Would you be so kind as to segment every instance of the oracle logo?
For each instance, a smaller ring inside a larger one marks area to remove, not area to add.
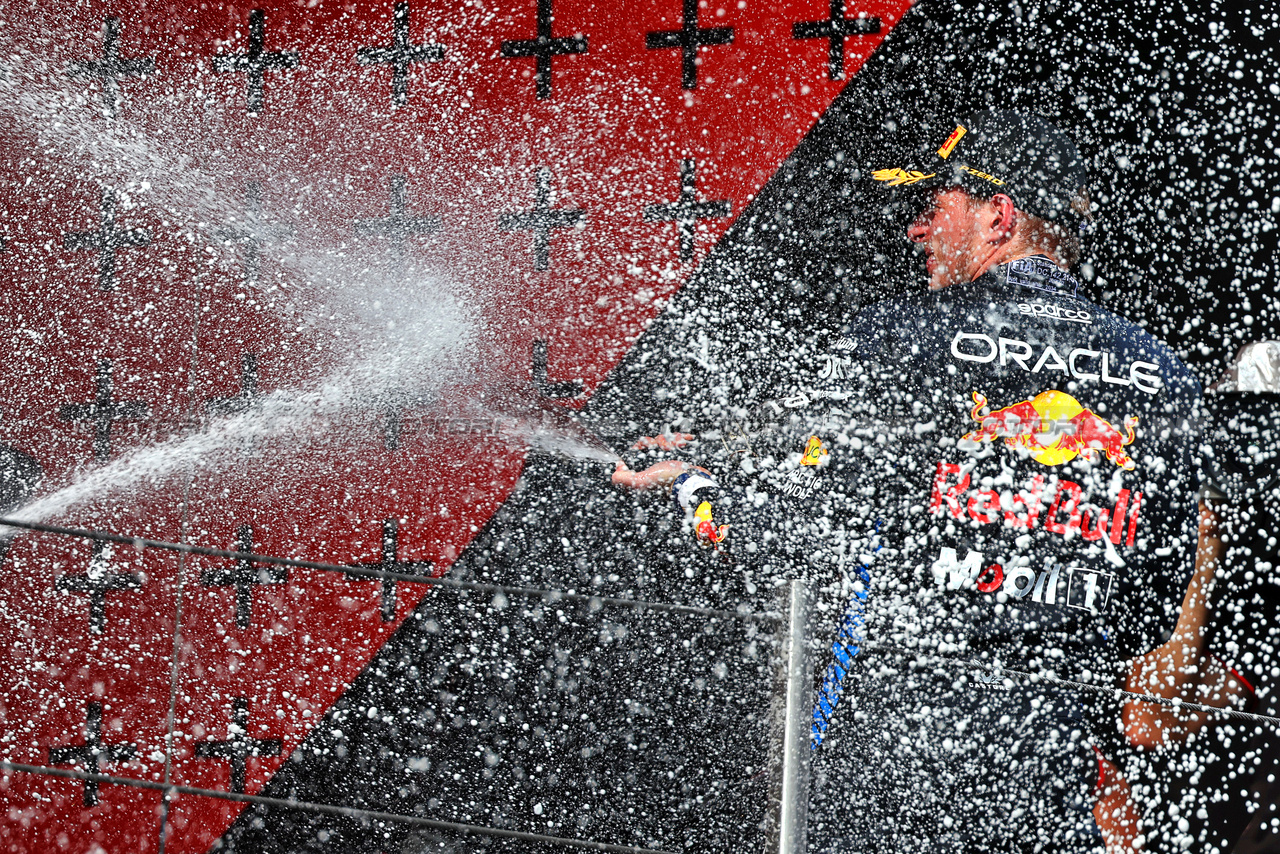
[[[994,362],[998,359],[1001,366],[1014,365],[1028,373],[1055,372],[1081,380],[1100,380],[1105,383],[1121,386],[1129,386],[1149,394],[1156,394],[1163,386],[1157,363],[1134,361],[1129,365],[1127,373],[1122,370],[1112,373],[1118,361],[1114,355],[1085,348],[1076,348],[1069,351],[1064,359],[1051,344],[1043,347],[1038,354],[1032,344],[1020,340],[1001,337],[996,340],[984,333],[956,332],[951,343],[951,355],[958,360],[985,364]]]

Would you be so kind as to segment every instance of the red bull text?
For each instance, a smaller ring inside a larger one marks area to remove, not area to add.
[[[1135,546],[1142,493],[1121,490],[1114,506],[1108,508],[1082,502],[1082,488],[1070,480],[1058,479],[1049,498],[1044,475],[1037,475],[1017,492],[1002,492],[986,489],[971,490],[971,474],[966,472],[960,477],[962,466],[939,460],[931,496],[930,511],[936,515],[948,514],[957,519],[968,519],[983,525],[1003,521],[1008,527],[1033,530],[1041,526],[1044,530],[1066,537],[1080,536],[1087,542],[1095,542],[1107,537],[1114,545]],[[1041,517],[1043,502],[1050,501],[1049,510]]]

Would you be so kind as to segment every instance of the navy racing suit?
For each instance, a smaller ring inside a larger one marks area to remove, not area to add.
[[[1172,352],[1141,328],[1076,296],[1077,281],[1040,255],[993,269],[972,283],[887,300],[864,309],[788,397],[775,403],[772,438],[779,448],[744,486],[727,477],[713,503],[751,543],[751,559],[787,564],[817,577],[841,565],[847,590],[865,593],[865,642],[857,661],[839,666],[843,696],[816,759],[811,824],[812,851],[1102,851],[1090,810],[1097,763],[1090,743],[1116,733],[1115,704],[1091,705],[1091,692],[1062,687],[1069,681],[1108,689],[1122,687],[1128,660],[1159,645],[1172,630],[1194,562],[1200,385]],[[685,483],[684,505],[715,495],[715,487],[691,492]],[[864,564],[870,589],[856,581]]]

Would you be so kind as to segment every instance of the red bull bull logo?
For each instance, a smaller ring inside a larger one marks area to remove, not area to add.
[[[713,513],[711,504],[706,501],[702,501],[694,512],[695,532],[696,539],[703,544],[718,547],[727,537],[729,525],[725,524],[717,526],[713,520]]]
[[[972,393],[975,405],[970,416],[981,426],[962,437],[966,441],[982,442],[1003,439],[1007,447],[1022,447],[1038,462],[1051,466],[1063,464],[1080,455],[1094,463],[1099,452],[1116,465],[1127,471],[1135,470],[1136,464],[1124,449],[1135,441],[1137,417],[1126,417],[1123,423],[1125,433],[1083,406],[1072,396],[1058,390],[1048,390],[1028,400],[997,409],[988,408],[988,399],[979,392]]]

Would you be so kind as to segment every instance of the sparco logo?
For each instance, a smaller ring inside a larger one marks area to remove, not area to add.
[[[1036,303],[1019,303],[1018,310],[1023,314],[1038,317],[1075,322],[1083,324],[1092,324],[1092,317],[1087,311],[1065,308],[1057,305]]]

